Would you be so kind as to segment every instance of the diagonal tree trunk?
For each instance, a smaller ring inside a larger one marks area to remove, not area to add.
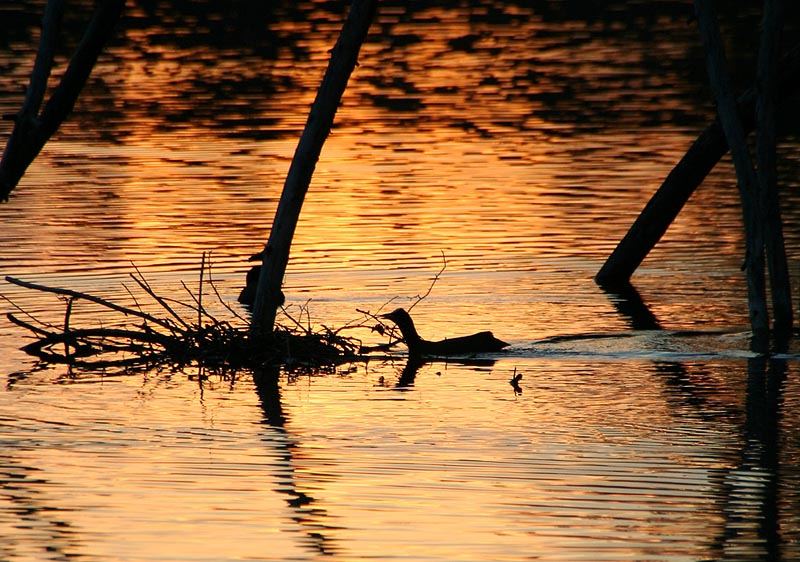
[[[42,32],[39,48],[24,102],[21,111],[14,117],[15,125],[0,161],[0,201],[5,201],[16,186],[29,166],[72,109],[91,72],[100,53],[110,37],[124,7],[125,0],[99,0],[92,19],[59,84],[39,115],[53,63],[53,57],[64,6],[64,0],[48,0],[43,19]]]
[[[359,52],[377,8],[377,0],[353,0],[347,19],[332,52],[329,64],[311,109],[288,172],[268,241],[262,255],[262,265],[254,304],[251,331],[255,334],[272,333],[278,306],[281,302],[281,287],[289,257],[292,240],[307,191],[324,143],[331,129],[336,112],[351,73],[356,65]]]
[[[728,145],[720,123],[718,119],[709,124],[670,172],[596,275],[595,279],[600,285],[613,288],[626,286],[634,272],[665,233],[690,197],[718,162],[728,151]],[[778,96],[786,97],[800,88],[800,46],[796,46],[782,59],[782,70],[777,91]],[[752,131],[755,125],[756,90],[754,86],[740,96],[738,102],[738,113],[745,131]]]

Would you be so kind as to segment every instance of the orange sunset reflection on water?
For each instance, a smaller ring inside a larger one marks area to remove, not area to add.
[[[359,316],[358,309],[409,307],[446,265],[430,294],[413,311],[420,332],[431,340],[488,329],[513,345],[504,353],[412,368],[401,355],[323,372],[226,373],[160,369],[125,376],[37,367],[19,348],[29,340],[2,317],[0,339],[0,560],[383,560],[743,560],[797,557],[797,384],[795,350],[768,363],[749,352],[738,195],[727,159],[708,178],[634,278],[636,294],[606,294],[592,278],[636,215],[712,115],[696,34],[682,4],[663,1],[586,6],[578,2],[383,2],[316,169],[299,224],[284,286],[290,311],[304,321],[336,327]],[[73,115],[43,151],[0,214],[4,229],[1,273],[130,302],[132,261],[160,293],[182,300],[181,280],[194,289],[202,252],[211,250],[212,272],[225,303],[246,314],[236,301],[252,254],[263,247],[299,135],[343,18],[345,3],[131,3],[119,35],[100,62]],[[0,113],[16,112],[34,53],[40,4],[16,0],[0,10],[6,48],[0,51]],[[793,274],[798,263],[797,142],[791,135],[781,147],[787,242]],[[57,327],[64,322],[63,303],[5,284],[1,293]],[[722,10],[726,31],[738,39],[753,29],[758,13]],[[97,324],[97,311],[81,305],[72,320]],[[79,21],[65,21],[67,41],[77,41]],[[367,331],[357,334],[370,344],[385,340]],[[226,315],[209,291],[205,303]],[[157,312],[158,304],[141,299],[138,306]],[[519,393],[508,382],[521,373]]]

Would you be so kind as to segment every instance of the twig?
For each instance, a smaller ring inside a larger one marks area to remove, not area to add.
[[[305,311],[307,320],[307,333],[312,333],[310,314],[310,309],[309,304],[310,306],[311,299],[309,298],[301,307],[301,319],[302,317],[302,311]]]
[[[204,275],[206,256],[206,252],[202,252],[199,281],[199,285],[197,301],[197,308],[198,316],[197,323],[198,327],[202,325],[202,318],[203,308],[202,304],[203,292],[203,285]]]
[[[333,334],[338,334],[343,331],[346,330],[361,328],[365,328],[374,330],[375,324],[367,324],[364,320],[364,316],[370,317],[378,322],[382,326],[386,327],[385,323],[370,312],[357,309],[355,310],[361,314],[362,314],[362,317],[351,320],[347,322],[343,325],[335,329],[323,325],[326,329],[331,330]]]
[[[0,294],[0,299],[3,299],[21,313],[32,319],[35,322],[41,325],[49,328],[56,329],[56,326],[48,322],[46,322],[37,318],[30,313],[24,309],[11,299],[4,295]]]
[[[188,329],[190,326],[183,318],[174,311],[164,299],[156,294],[144,277],[136,265],[132,261],[131,263],[139,277],[131,273],[130,276],[139,286],[157,302],[172,316],[181,324]]]
[[[247,324],[249,323],[249,320],[245,318],[229,305],[227,303],[221,296],[211,275],[211,263],[209,263],[208,274],[208,278],[209,284],[214,292],[220,303],[235,317],[241,321]]]
[[[64,340],[65,356],[69,362],[70,356],[69,342],[70,338],[69,333],[70,316],[72,311],[72,307],[75,299],[74,297],[67,298],[67,304],[65,313],[64,326]]]
[[[377,315],[365,310],[360,309],[356,309],[357,312],[361,313],[377,322],[384,330],[388,330],[388,336],[390,340],[388,343],[375,346],[361,347],[365,352],[374,351],[387,351],[404,340],[401,338],[397,338],[395,335],[397,329],[396,326],[389,326]]]
[[[35,325],[25,321],[18,318],[12,313],[7,313],[6,316],[11,322],[32,332],[35,334],[42,336],[48,336],[54,333],[43,329]]]
[[[356,311],[372,319],[385,326],[386,325],[381,318],[367,310],[356,308]]]
[[[156,332],[150,332],[140,331],[122,328],[87,328],[77,329],[73,328],[68,337],[73,340],[91,337],[114,338],[121,338],[136,341],[157,343],[167,347],[171,345],[174,341],[170,336]],[[44,343],[47,345],[63,341],[67,336],[63,333],[46,331],[18,318],[11,313],[7,313],[7,318],[13,323],[40,335],[44,336],[41,341],[48,340]]]
[[[447,262],[446,257],[443,250],[441,251],[443,262],[442,268],[434,277],[428,289],[425,294],[416,297],[416,301],[406,310],[409,312],[418,304],[423,300],[429,296],[433,288],[440,277],[445,270],[447,266]]]
[[[131,344],[124,347],[107,344],[101,341],[81,347],[78,342],[81,337],[97,337],[101,335],[105,337],[118,337],[128,335],[128,331],[122,333],[118,330],[95,329],[91,331],[83,330],[73,330],[69,335],[56,332],[49,332],[16,317],[8,312],[7,317],[12,323],[29,330],[41,338],[21,348],[28,353],[48,361],[64,362],[70,364],[74,364],[74,354],[67,353],[62,356],[56,353],[44,351],[44,348],[49,347],[63,341],[66,345],[67,340],[73,340],[76,354],[95,354],[91,351],[85,352],[94,345],[106,351],[136,351],[137,346]]]
[[[384,328],[384,330],[388,330],[390,341],[386,344],[368,347],[362,347],[362,350],[369,351],[387,351],[396,344],[402,342],[402,338],[397,338],[395,335],[397,328],[396,326],[387,326],[377,314],[389,304],[394,301],[397,297],[392,297],[378,308],[375,314],[368,311],[360,309],[356,309],[356,311],[374,320]],[[421,295],[417,295],[415,302],[410,305],[407,310],[409,312],[418,304],[430,295],[435,285],[447,267],[447,262],[444,250],[441,251],[443,263],[441,268],[434,276],[429,287],[425,293]],[[346,325],[340,330],[350,326]],[[391,338],[395,338],[393,342]]]
[[[303,326],[301,322],[296,319],[288,312],[287,307],[281,306],[281,310],[284,315],[290,320],[301,330],[307,334],[310,332]],[[301,310],[301,317],[302,315],[302,308]]]
[[[185,308],[189,309],[193,312],[196,312],[196,299],[188,287],[184,286],[184,288],[195,303],[195,304],[190,304],[171,297],[161,297],[164,301],[174,305],[178,305]]]
[[[199,312],[202,306],[200,302],[197,297],[193,294],[187,285],[181,279],[180,284],[184,290],[194,303],[194,305],[192,305],[173,299],[162,297],[165,301],[171,302],[175,304],[179,304],[186,307],[198,312],[198,319],[201,317]],[[202,323],[199,321],[198,326]]]
[[[376,314],[378,313],[398,298],[399,297],[395,296],[386,301],[376,310]]]
[[[143,312],[143,311],[138,301],[138,300],[134,294],[125,283],[122,283],[122,285],[125,290],[134,302],[134,306],[141,312]],[[147,326],[146,322],[147,322],[145,319],[145,327]]]

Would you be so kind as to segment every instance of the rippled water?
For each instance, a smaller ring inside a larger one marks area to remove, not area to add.
[[[423,335],[443,337],[487,329],[513,344],[508,352],[466,363],[431,363],[414,371],[398,360],[343,368],[335,374],[239,373],[232,379],[185,370],[122,376],[38,367],[18,349],[28,339],[3,317],[0,321],[0,560],[288,560],[334,559],[481,560],[743,560],[800,558],[797,350],[769,362],[748,352],[739,211],[731,166],[726,161],[708,179],[634,278],[639,295],[607,295],[591,279],[652,192],[712,115],[695,31],[684,2],[471,2],[384,2],[320,160],[297,233],[285,285],[290,306],[309,302],[312,320],[334,326],[358,316],[356,309],[408,304],[427,289],[445,255],[448,266],[429,297],[413,310]],[[0,273],[130,301],[125,285],[134,261],[159,292],[181,296],[180,280],[195,286],[201,252],[210,250],[221,294],[234,305],[251,254],[263,246],[293,150],[345,10],[343,2],[239,2],[221,8],[212,2],[135,2],[68,122],[47,146],[0,213],[3,229]],[[0,6],[0,114],[16,112],[34,54],[41,3],[13,0]],[[791,134],[781,148],[790,267],[797,276],[800,208],[796,190],[800,145]],[[736,6],[721,14],[741,84],[749,80],[758,15]],[[63,303],[3,283],[0,292],[33,313],[58,324],[63,318]],[[65,19],[65,41],[76,44],[89,2]],[[77,310],[80,322],[97,321],[92,309]],[[508,382],[515,371],[523,374],[520,394]]]

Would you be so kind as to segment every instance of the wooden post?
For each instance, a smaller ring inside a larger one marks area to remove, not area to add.
[[[790,332],[793,323],[790,281],[783,235],[776,167],[776,110],[777,64],[780,52],[781,18],[782,20],[782,0],[765,0],[757,70],[756,87],[758,94],[756,109],[757,126],[756,145],[758,167],[757,172],[762,207],[765,211],[765,233],[766,251],[773,305],[773,324],[776,332]]]
[[[48,0],[43,19],[42,37],[23,106],[14,119],[15,125],[0,161],[0,201],[5,201],[21,179],[28,167],[73,108],[79,94],[86,82],[103,47],[110,37],[124,7],[125,0],[100,0],[84,35],[71,59],[66,72],[39,116],[38,112],[42,103],[51,69],[59,25],[64,4],[63,0]]]
[[[331,129],[336,112],[350,75],[357,63],[358,54],[374,16],[377,6],[377,0],[353,0],[349,13],[338,40],[332,51],[330,61],[310,112],[287,175],[268,241],[263,251],[262,266],[254,304],[251,331],[255,334],[264,334],[272,331],[280,299],[280,291],[289,257],[291,245],[303,202],[324,143]]]
[[[690,197],[729,148],[720,122],[717,118],[700,134],[689,149],[668,175],[596,275],[595,280],[602,286],[613,288],[626,285],[635,271],[664,234]],[[786,95],[800,87],[800,46],[796,46],[783,58],[778,95]],[[738,99],[738,113],[745,131],[750,132],[755,125],[756,88],[751,88]]]
[[[733,158],[741,200],[744,224],[746,253],[745,260],[745,269],[748,291],[748,304],[752,329],[755,335],[762,335],[769,332],[769,323],[767,311],[764,266],[764,216],[758,191],[758,181],[755,174],[746,142],[746,137],[736,109],[736,102],[727,72],[724,52],[717,21],[710,0],[695,0],[694,4],[705,52],[710,84],[716,100],[718,114]]]

